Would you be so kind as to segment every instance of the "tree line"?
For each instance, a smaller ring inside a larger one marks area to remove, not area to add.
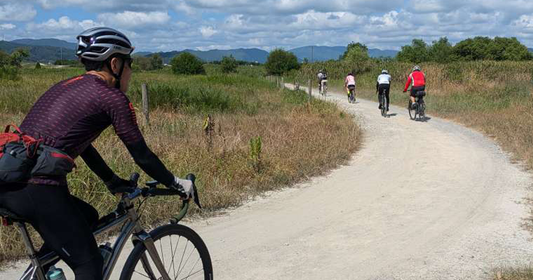
[[[415,63],[426,62],[433,62],[446,63],[458,61],[473,61],[482,60],[505,61],[517,61],[532,60],[533,56],[526,46],[521,43],[514,37],[511,38],[499,37],[492,38],[479,36],[474,38],[469,38],[452,45],[446,37],[441,38],[429,45],[420,39],[414,39],[410,45],[403,46],[401,50],[397,55],[396,60],[403,62],[411,62]]]

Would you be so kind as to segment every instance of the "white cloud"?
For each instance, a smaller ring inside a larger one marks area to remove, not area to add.
[[[149,13],[141,12],[125,11],[120,13],[115,14],[111,13],[106,13],[98,15],[98,20],[103,22],[110,26],[115,26],[128,29],[129,28],[133,29],[140,27],[153,27],[162,25],[167,23],[172,19],[167,12],[147,12]]]
[[[28,4],[21,4],[16,2],[14,3],[8,3],[4,5],[0,4],[0,21],[30,21],[35,17],[37,13],[33,6]]]
[[[212,27],[210,26],[203,26],[199,29],[202,36],[202,37],[206,38],[210,38],[211,37],[218,32]]]
[[[28,30],[38,32],[43,32],[48,33],[52,32],[75,31],[81,31],[93,27],[103,25],[100,23],[98,23],[92,20],[85,20],[81,21],[73,20],[66,16],[62,16],[58,20],[54,19],[49,19],[48,21],[37,24],[33,23],[28,24]]]
[[[527,45],[533,46],[533,1],[525,0],[391,0],[381,1],[359,0],[214,0],[110,0],[106,1],[84,0],[0,0],[0,30],[9,37],[40,37],[73,38],[83,29],[98,25],[104,25],[119,29],[130,37],[139,50],[168,50],[222,48],[255,47],[270,49],[277,47],[289,48],[307,45],[345,45],[352,41],[359,41],[373,48],[396,49],[411,42],[412,38],[421,38],[429,42],[446,35],[452,43],[473,36],[515,36]],[[6,29],[5,23],[15,25],[17,20],[31,21],[37,13],[33,6],[45,8],[37,11],[46,15],[51,9],[56,14],[66,7],[77,7],[85,20],[76,20],[72,17],[64,17],[26,24],[25,31],[19,24],[17,28]],[[23,5],[30,13],[22,14],[12,7]]]
[[[15,28],[17,27],[13,24],[9,24],[10,23],[6,24],[0,24],[0,30],[10,30]]]

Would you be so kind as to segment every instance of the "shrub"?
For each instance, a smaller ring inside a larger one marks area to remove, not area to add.
[[[184,52],[172,58],[171,62],[172,70],[174,74],[190,75],[201,74],[206,74],[202,61],[192,54]]]
[[[40,63],[38,61],[35,66],[35,69],[41,69],[42,68]]]
[[[356,43],[352,42],[347,46],[347,50],[345,52],[342,56],[342,60],[344,60],[350,62],[361,62],[368,61],[370,58],[368,54],[368,50],[367,46],[360,43]]]
[[[281,75],[288,72],[293,69],[299,69],[300,65],[298,63],[297,57],[293,53],[280,49],[276,49],[269,53],[265,66],[269,74],[276,75]]]
[[[236,60],[231,54],[228,58],[228,56],[224,56],[221,62],[222,72],[225,73],[232,73],[237,71],[237,67],[238,65]]]
[[[155,70],[162,69],[163,67],[163,60],[161,56],[162,55],[155,53],[157,54],[153,54],[150,58],[150,70]]]

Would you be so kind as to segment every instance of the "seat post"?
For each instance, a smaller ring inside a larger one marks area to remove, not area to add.
[[[18,228],[22,236],[27,252],[32,264],[33,268],[33,273],[35,273],[37,277],[37,279],[41,280],[45,280],[46,279],[41,265],[37,256],[36,253],[33,243],[30,237],[25,223],[17,221],[13,222]]]

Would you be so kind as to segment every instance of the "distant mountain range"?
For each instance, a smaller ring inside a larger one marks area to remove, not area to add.
[[[211,50],[205,51],[189,50],[166,52],[159,52],[166,64],[175,56],[183,52],[188,52],[193,54],[206,62],[219,61],[225,56],[231,55],[238,60],[253,62],[265,63],[269,53],[263,50],[255,48],[251,49],[244,49],[219,50]],[[289,51],[295,54],[300,62],[306,59],[309,61],[316,61],[337,60],[345,51],[347,47],[337,46],[332,47],[324,46],[307,46],[288,50]],[[369,57],[393,57],[399,52],[392,50],[369,49]],[[149,52],[140,52],[135,55],[149,56],[153,54]]]
[[[72,60],[77,59],[74,49],[63,47],[44,45],[39,45],[23,44],[14,42],[4,41],[0,41],[0,50],[10,53],[14,50],[20,48],[24,48],[29,49],[30,55],[29,60],[35,62],[53,62],[60,59],[65,59]],[[42,42],[34,42],[33,43],[39,44]]]
[[[72,43],[56,39],[19,39],[11,41],[0,41],[0,49],[9,53],[18,48],[28,48],[30,52],[30,56],[29,60],[43,62],[52,62],[59,59],[76,59],[75,53],[76,43]],[[238,60],[265,63],[269,52],[255,48],[244,49],[243,47],[238,49],[197,51],[188,49],[181,51],[159,52],[166,64],[175,56],[183,52],[188,52],[207,62],[219,61],[225,56],[231,55]],[[305,59],[309,61],[317,61],[336,60],[346,51],[346,46],[307,46],[288,50],[296,55],[301,62]],[[372,57],[393,57],[399,52],[392,50],[369,49],[369,55]],[[136,52],[135,55],[148,56],[155,54],[151,52]]]

